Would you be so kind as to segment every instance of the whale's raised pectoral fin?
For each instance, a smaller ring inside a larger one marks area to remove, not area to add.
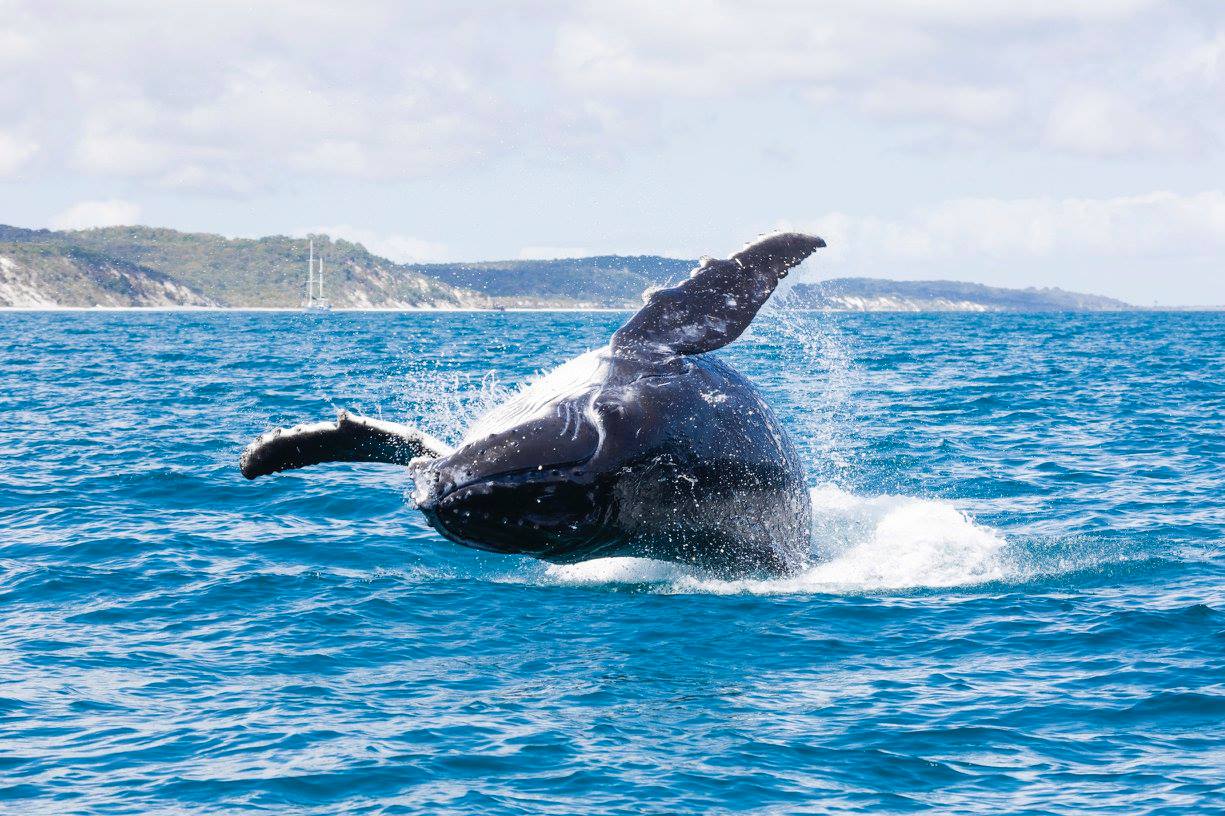
[[[630,352],[669,352],[677,354],[699,354],[722,347],[741,335],[775,289],[780,279],[817,249],[826,245],[822,238],[796,233],[780,233],[755,241],[726,260],[705,259],[686,280],[674,286],[649,293],[645,305],[612,336],[613,351]]]
[[[260,436],[243,451],[239,463],[241,472],[247,479],[326,462],[376,462],[407,465],[415,458],[425,456],[437,458],[451,452],[450,447],[429,435],[407,426],[361,416],[353,416],[342,410],[335,422],[324,422],[271,431]]]

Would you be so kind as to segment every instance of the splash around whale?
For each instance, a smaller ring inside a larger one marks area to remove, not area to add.
[[[415,484],[412,500],[434,529],[457,544],[500,553],[526,554],[560,565],[610,556],[644,557],[696,565],[723,575],[790,574],[803,567],[809,551],[811,504],[799,458],[784,428],[750,382],[710,353],[739,338],[786,274],[825,242],[815,236],[783,232],[752,243],[726,260],[704,260],[682,283],[649,293],[644,305],[602,348],[579,355],[477,419],[455,449],[411,427],[341,412],[337,420],[269,432],[252,441],[239,460],[247,479],[324,462],[379,462],[407,465]]]

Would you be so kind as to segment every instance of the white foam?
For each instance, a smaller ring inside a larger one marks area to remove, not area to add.
[[[549,565],[544,572],[548,581],[559,583],[584,585],[593,584],[654,584],[681,580],[691,572],[681,565],[644,558],[624,557],[611,557],[564,565]]]
[[[573,565],[547,567],[545,573],[547,581],[581,585],[612,583],[656,584],[664,592],[728,594],[837,594],[967,586],[1021,576],[1007,553],[1007,542],[997,530],[979,524],[949,501],[890,495],[870,497],[856,496],[830,484],[812,490],[814,521],[812,566],[797,575],[768,579],[723,580],[694,569],[646,559],[626,558],[599,559]]]

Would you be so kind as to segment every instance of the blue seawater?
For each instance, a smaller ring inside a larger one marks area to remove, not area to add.
[[[1225,811],[1225,314],[1128,313],[1089,315],[767,315],[723,355],[757,382],[792,431],[808,464],[816,510],[811,569],[779,580],[723,581],[674,565],[619,559],[562,567],[461,549],[439,538],[405,502],[409,484],[403,468],[334,465],[246,483],[235,466],[241,447],[269,426],[325,418],[341,406],[420,424],[453,439],[469,417],[536,372],[605,342],[620,314],[3,313],[0,323],[0,811],[23,814],[276,813],[1066,813],[1181,814]]]

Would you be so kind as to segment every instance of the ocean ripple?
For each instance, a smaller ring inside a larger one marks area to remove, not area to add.
[[[1218,314],[1014,315],[768,315],[725,355],[760,385],[794,435],[810,470],[815,515],[810,566],[790,578],[727,581],[690,568],[639,559],[606,559],[562,567],[465,550],[441,540],[404,501],[410,484],[402,468],[336,465],[247,484],[234,464],[244,442],[271,425],[329,416],[338,405],[385,413],[449,438],[523,378],[605,341],[622,317],[608,314],[462,314],[26,313],[0,313],[0,520],[0,811],[16,813],[838,813],[1205,813],[1221,806],[1225,736],[1225,317]]]

